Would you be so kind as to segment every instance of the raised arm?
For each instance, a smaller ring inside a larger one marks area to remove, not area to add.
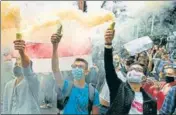
[[[51,41],[53,45],[53,49],[52,60],[52,70],[56,81],[59,87],[62,88],[63,86],[63,81],[61,73],[59,67],[58,50],[57,52],[58,48],[58,45],[61,39],[62,35],[54,34],[53,34],[51,38]]]
[[[112,30],[108,29],[105,34],[105,46],[104,61],[105,65],[106,79],[110,92],[111,102],[113,101],[117,93],[119,87],[122,82],[118,77],[115,70],[113,63],[112,47],[111,44],[112,46],[112,42],[114,35],[114,30]]]
[[[30,90],[32,91],[33,96],[35,96],[35,98],[38,98],[39,85],[39,81],[35,73],[33,72],[32,67],[32,63],[27,55],[25,51],[25,41],[23,40],[15,40],[14,42],[14,46],[17,51],[18,49],[21,59],[22,65],[24,77],[24,79],[28,82]]]

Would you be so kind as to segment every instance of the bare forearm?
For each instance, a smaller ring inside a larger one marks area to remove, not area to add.
[[[52,71],[54,72],[58,72],[59,70],[59,66],[58,53],[56,48],[54,47],[53,48],[52,62]]]
[[[30,63],[30,60],[26,53],[23,51],[21,51],[19,52],[21,57],[22,65],[24,68],[28,67]]]
[[[55,79],[58,85],[61,87],[63,86],[63,82],[61,74],[59,67],[59,61],[58,56],[57,47],[53,46],[53,50],[52,61],[52,70],[54,74]]]

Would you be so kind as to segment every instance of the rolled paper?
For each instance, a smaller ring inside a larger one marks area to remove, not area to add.
[[[22,38],[22,34],[20,33],[16,33],[16,38],[17,40],[21,40]]]
[[[114,22],[109,26],[110,27],[108,28],[113,30],[115,26],[115,22]]]

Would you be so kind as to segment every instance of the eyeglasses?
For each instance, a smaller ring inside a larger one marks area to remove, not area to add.
[[[85,68],[84,65],[80,65],[72,64],[71,67],[74,68],[78,68],[76,67],[84,69]]]

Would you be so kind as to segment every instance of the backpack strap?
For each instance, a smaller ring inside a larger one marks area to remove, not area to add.
[[[69,99],[73,86],[74,85],[73,82],[68,82],[68,87],[64,95],[64,107],[66,105]]]
[[[89,90],[88,88],[89,92],[89,95],[88,108],[89,115],[91,115],[92,107],[93,107],[93,103],[95,95],[95,88],[91,85],[93,84],[89,83]]]
[[[57,98],[57,107],[59,110],[63,110],[69,99],[69,97],[71,93],[73,86],[73,82],[68,82],[68,87],[64,93],[61,99]]]

